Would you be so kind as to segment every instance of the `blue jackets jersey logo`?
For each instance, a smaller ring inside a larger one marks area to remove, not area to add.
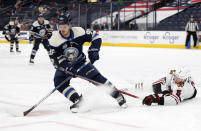
[[[78,49],[74,47],[68,47],[70,48],[66,48],[64,51],[64,55],[67,59],[69,62],[73,62],[76,61],[79,53]]]

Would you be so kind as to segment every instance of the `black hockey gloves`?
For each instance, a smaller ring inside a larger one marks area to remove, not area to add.
[[[34,36],[32,34],[29,38],[29,41],[33,41],[34,40]]]
[[[99,60],[99,50],[95,48],[92,48],[88,50],[88,57],[92,65],[96,60]]]
[[[151,103],[157,103],[159,105],[163,105],[164,103],[164,97],[159,97],[158,94],[155,94],[147,96],[143,99],[142,104],[145,105],[143,104],[150,106],[153,104]]]
[[[52,35],[52,33],[47,33],[47,38],[50,39]]]
[[[50,32],[46,34],[42,39],[50,39],[52,35],[52,33]]]

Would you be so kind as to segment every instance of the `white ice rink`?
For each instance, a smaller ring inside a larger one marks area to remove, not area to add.
[[[140,96],[149,94],[152,82],[166,75],[170,69],[180,66],[188,66],[190,69],[198,91],[196,98],[176,106],[155,106],[149,107],[141,105],[141,100],[125,96],[129,107],[126,109],[119,108],[116,102],[101,90],[85,81],[81,80],[78,78],[72,80],[71,85],[75,87],[79,93],[82,93],[85,100],[85,105],[81,113],[73,114],[70,112],[69,107],[71,104],[65,97],[58,92],[53,94],[27,116],[25,117],[14,117],[7,113],[9,110],[20,110],[24,111],[28,109],[36,103],[54,88],[53,83],[53,79],[55,70],[52,65],[44,48],[41,46],[36,56],[34,65],[29,65],[28,62],[32,47],[32,45],[20,45],[21,53],[9,53],[9,44],[0,44],[0,131],[83,131],[87,130],[94,131],[132,131],[177,131],[201,131],[201,97],[200,93],[201,89],[201,50],[170,49],[144,48],[103,47],[102,46],[100,53],[100,60],[94,64],[105,77],[111,81],[120,89],[125,88],[129,88],[131,93]],[[144,82],[144,88],[136,90],[133,85],[138,82]],[[85,47],[85,53],[88,47]]]

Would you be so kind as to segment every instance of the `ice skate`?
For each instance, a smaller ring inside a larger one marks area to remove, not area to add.
[[[34,59],[30,59],[29,63],[32,64],[34,64]]]
[[[77,113],[78,112],[81,105],[83,101],[83,99],[82,94],[79,98],[79,99],[76,100],[74,104],[70,106],[70,109],[72,113]]]
[[[116,99],[117,103],[118,101],[119,106],[123,108],[127,108],[128,107],[126,103],[126,101],[123,95],[117,91],[114,91],[111,96],[115,99]]]
[[[13,53],[14,52],[13,48],[10,48],[10,53]]]
[[[126,103],[126,101],[123,95],[122,94],[118,94],[120,95],[116,98],[115,98],[117,101],[120,107],[125,108],[129,107],[128,106]]]
[[[16,49],[16,52],[20,53],[22,52],[18,49]]]

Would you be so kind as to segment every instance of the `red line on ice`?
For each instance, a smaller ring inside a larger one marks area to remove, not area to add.
[[[96,131],[98,131],[96,129],[88,128],[80,126],[67,123],[52,121],[41,121],[39,122],[26,123],[20,124],[10,125],[4,126],[0,126],[0,129],[4,129],[17,127],[28,126],[30,125],[41,124],[39,125],[44,124],[51,123],[59,125],[61,125],[69,127],[78,128],[83,130]]]

